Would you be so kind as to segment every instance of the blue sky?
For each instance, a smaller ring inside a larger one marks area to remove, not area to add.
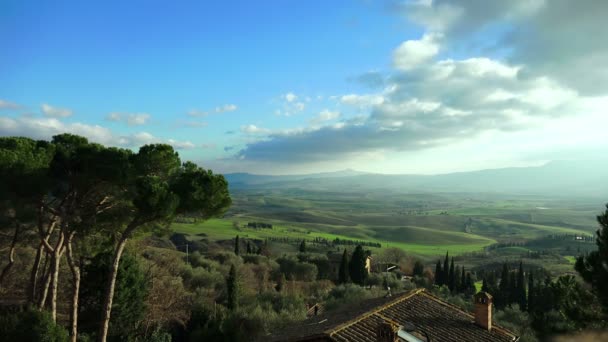
[[[447,4],[440,1],[223,1],[219,2],[115,1],[6,1],[0,3],[0,135],[22,135],[46,139],[62,130],[84,135],[97,142],[133,148],[148,142],[172,143],[184,158],[224,172],[293,173],[335,170],[348,167],[375,172],[400,173],[437,173],[482,168],[533,164],[569,155],[567,151],[597,147],[599,132],[573,137],[571,145],[555,147],[553,140],[542,144],[524,139],[553,136],[577,124],[582,127],[598,114],[591,110],[605,104],[605,93],[580,82],[559,70],[570,65],[590,71],[594,64],[584,65],[587,56],[607,53],[605,48],[592,43],[580,45],[581,53],[562,58],[556,67],[523,50],[533,44],[555,52],[569,48],[541,32],[559,23],[559,16],[577,10],[593,12],[594,8],[552,8],[541,0],[535,7],[518,2],[482,9],[457,1]],[[600,17],[597,27],[584,22],[565,33],[581,34],[602,26]],[[456,153],[470,156],[473,151],[477,158],[453,158]],[[558,97],[557,105],[543,104]],[[479,97],[490,99],[480,106]]]

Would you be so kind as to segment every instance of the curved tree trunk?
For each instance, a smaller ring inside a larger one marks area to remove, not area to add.
[[[50,270],[47,266],[50,258],[49,257],[54,250],[50,245],[48,241],[55,228],[56,222],[55,218],[51,219],[47,230],[44,232],[42,216],[39,219],[38,227],[41,239],[41,247],[45,252],[45,260],[43,268],[43,284],[40,290],[40,296],[35,296],[38,290],[37,281],[38,283],[37,276],[38,270],[33,268],[31,278],[32,294],[34,299],[38,298],[38,308],[42,310],[45,306],[51,279],[50,274]],[[41,211],[38,215],[42,215]]]
[[[43,268],[43,276],[44,282],[42,286],[41,291],[40,297],[38,303],[38,308],[41,310],[45,307],[51,280],[51,269],[49,265],[48,265],[50,257],[50,253],[47,252],[46,255],[45,260],[45,264]]]
[[[2,283],[4,279],[8,274],[11,268],[13,267],[14,263],[14,253],[17,242],[19,237],[20,229],[21,228],[19,223],[15,221],[15,230],[11,244],[9,249],[8,258],[8,263],[4,268],[0,274],[0,290],[2,287]]]
[[[59,234],[59,238],[55,247],[51,255],[51,281],[50,285],[51,299],[51,312],[52,320],[56,323],[57,305],[58,282],[59,276],[60,262],[63,250],[64,236],[63,234]]]
[[[28,291],[28,302],[32,304],[36,302],[36,291],[38,284],[38,275],[40,267],[42,257],[42,253],[44,249],[44,246],[41,242],[37,250],[36,257],[35,257],[30,276],[30,279]]]
[[[75,262],[73,257],[72,244],[72,240],[74,236],[74,233],[71,233],[67,240],[66,246],[67,248],[67,259],[73,276],[72,283],[73,286],[72,291],[72,308],[70,316],[71,320],[71,331],[70,333],[72,342],[77,342],[78,331],[77,327],[78,319],[78,310],[80,279],[80,268]]]
[[[116,279],[118,271],[120,259],[127,241],[127,237],[123,236],[118,244],[113,257],[113,261],[106,287],[104,303],[102,310],[102,318],[100,328],[98,335],[98,342],[106,342],[110,319],[111,315],[111,311]]]

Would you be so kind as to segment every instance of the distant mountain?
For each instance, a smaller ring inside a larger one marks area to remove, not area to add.
[[[259,184],[289,181],[293,181],[307,179],[330,178],[345,177],[349,177],[370,174],[350,169],[347,169],[338,171],[321,173],[294,175],[259,175],[247,173],[235,173],[225,174],[226,179],[228,180],[230,184]]]
[[[545,194],[569,196],[605,196],[608,200],[608,161],[590,162],[555,161],[536,167],[520,167],[495,169],[434,175],[393,175],[368,173],[351,170],[303,175],[295,175],[275,176],[240,173],[225,175],[232,189],[254,188],[265,189],[298,188],[314,190],[345,191],[351,190],[384,189],[393,191],[464,192],[490,192],[532,194]]]

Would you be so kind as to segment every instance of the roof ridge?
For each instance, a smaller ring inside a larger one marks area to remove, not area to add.
[[[324,332],[331,336],[341,330],[345,329],[354,324],[360,321],[376,314],[380,311],[385,309],[402,301],[410,298],[415,295],[426,291],[424,288],[412,290],[406,294],[404,294],[385,304],[380,306],[373,310],[364,314],[360,315],[337,326],[329,329]]]
[[[475,315],[453,304],[446,301],[445,301],[439,297],[427,291],[424,291],[423,295],[427,295],[426,296],[442,305],[450,307],[463,313],[470,317],[474,320],[475,319]],[[509,336],[513,336],[515,339],[518,336],[510,332],[505,328],[497,324],[492,324],[492,328],[497,330],[504,334]]]

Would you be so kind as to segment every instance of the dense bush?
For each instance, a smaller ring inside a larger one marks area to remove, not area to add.
[[[62,327],[54,323],[49,313],[40,311],[33,309],[29,309],[23,312],[2,314],[0,317],[0,336],[2,341],[37,342],[59,342],[68,341],[68,332]]]
[[[136,257],[130,253],[125,253],[120,262],[116,283],[108,339],[112,341],[122,341],[136,335],[138,327],[144,316],[145,310],[145,299],[148,293],[149,282]],[[79,317],[81,331],[93,334],[97,331],[101,314],[104,287],[107,282],[109,266],[113,256],[108,253],[99,253],[83,270],[80,300],[80,313]]]
[[[332,310],[337,308],[340,306],[360,301],[365,299],[370,298],[370,292],[357,285],[353,284],[343,284],[338,286],[337,286],[330,291],[328,296],[326,300],[326,306],[327,310]]]

